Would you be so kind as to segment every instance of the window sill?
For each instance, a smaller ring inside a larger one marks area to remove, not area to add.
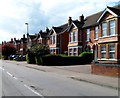
[[[98,38],[97,38],[93,40],[98,40]]]
[[[115,37],[117,35],[111,35],[107,36],[99,37],[100,39],[103,38]]]
[[[99,60],[110,61],[119,61],[116,59],[97,59]]]
[[[77,43],[79,41],[71,41],[73,42],[68,42],[71,43]]]

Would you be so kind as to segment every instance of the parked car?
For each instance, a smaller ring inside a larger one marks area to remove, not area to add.
[[[15,60],[20,61],[26,61],[26,55],[20,55],[16,57]]]

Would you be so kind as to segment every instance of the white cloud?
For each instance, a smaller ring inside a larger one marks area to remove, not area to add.
[[[39,32],[40,29],[44,30],[46,26],[50,27],[52,26],[61,25],[67,22],[69,16],[72,16],[74,20],[75,19],[77,18],[82,14],[84,14],[86,16],[90,15],[96,12],[103,10],[106,6],[107,5],[112,5],[116,4],[114,2],[120,1],[118,0],[2,0],[0,4],[0,42],[3,40],[10,40],[12,36],[13,37],[22,37],[23,34],[26,33],[26,29],[25,22],[28,22],[29,24],[29,32],[31,33],[35,33]]]

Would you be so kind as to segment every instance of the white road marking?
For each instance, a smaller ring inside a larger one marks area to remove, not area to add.
[[[6,70],[1,67],[0,68],[2,70]]]
[[[6,73],[12,77],[14,76],[8,72]]]
[[[18,78],[14,77],[12,77],[16,80],[18,80]]]
[[[34,93],[38,95],[39,96],[43,97],[44,96],[39,93],[35,91],[25,84],[23,85]]]

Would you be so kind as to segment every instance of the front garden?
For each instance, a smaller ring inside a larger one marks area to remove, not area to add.
[[[64,65],[77,65],[86,64],[90,64],[92,62],[93,58],[93,54],[89,52],[84,52],[82,53],[78,56],[72,56],[62,55],[64,54],[60,55],[54,55],[50,54],[50,50],[45,46],[41,44],[37,45],[36,45],[32,47],[32,48],[28,50],[28,52],[26,56],[27,63],[32,64],[43,65],[56,66],[61,65],[59,66]]]

